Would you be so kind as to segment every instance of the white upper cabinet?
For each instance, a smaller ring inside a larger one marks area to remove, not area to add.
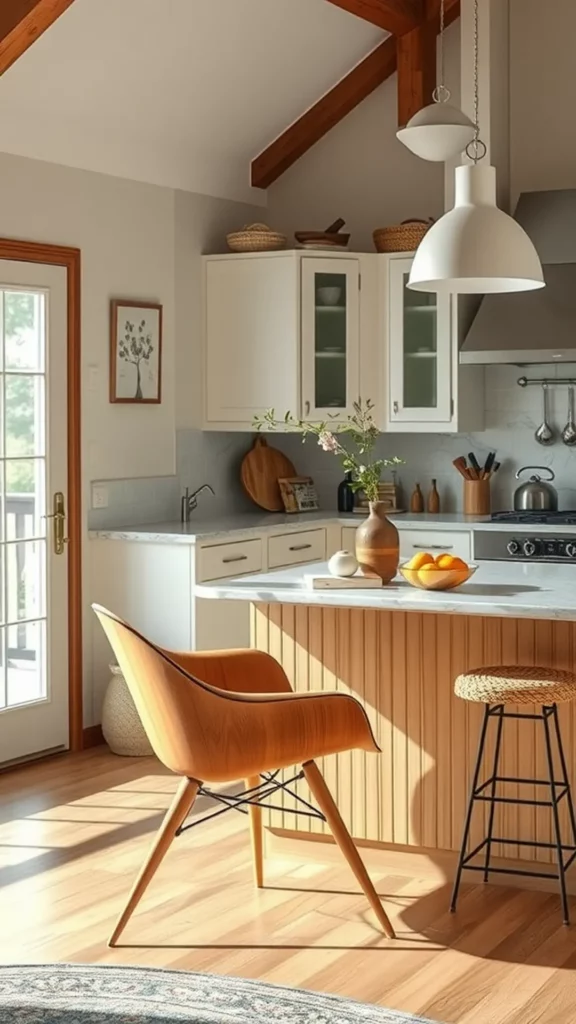
[[[272,258],[265,253],[259,256],[208,258],[205,263],[205,426],[209,429],[230,429],[235,424],[250,428],[254,416],[271,407],[282,413],[287,410],[298,412],[299,396],[299,352],[298,267],[295,260],[283,255]]]
[[[421,432],[430,428],[440,433],[482,429],[484,416],[483,368],[459,365],[459,348],[464,326],[463,308],[466,298],[413,291],[407,287],[413,256],[402,254],[381,257],[381,307],[385,336],[383,369],[383,390],[386,397],[386,413],[382,429],[393,432]]]
[[[360,329],[360,268],[358,260],[306,257],[301,260],[302,364],[302,418],[311,420],[344,419],[353,411],[352,406],[359,396]]]
[[[273,407],[279,419],[288,411],[304,420],[346,419],[359,395],[360,365],[360,281],[363,256],[335,254],[316,256],[304,251],[205,257],[205,373],[204,428],[216,430],[251,430],[254,417]],[[373,279],[371,322],[377,323],[376,277],[370,272],[367,279]],[[373,381],[377,374],[372,365],[368,375]]]
[[[357,399],[373,401],[375,420],[381,430],[391,432],[465,432],[483,429],[484,408],[483,367],[459,365],[459,347],[467,325],[468,297],[440,297],[407,290],[412,254],[381,254],[322,253],[300,250],[257,254],[229,254],[203,257],[205,271],[204,430],[251,430],[254,417],[273,407],[279,420],[288,411],[305,421],[347,420]]]

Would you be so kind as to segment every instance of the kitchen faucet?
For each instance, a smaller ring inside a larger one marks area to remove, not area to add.
[[[216,493],[210,484],[203,484],[190,494],[188,486],[185,493],[182,497],[181,502],[181,523],[189,522],[191,514],[198,506],[198,495],[205,490],[209,490],[213,496]]]

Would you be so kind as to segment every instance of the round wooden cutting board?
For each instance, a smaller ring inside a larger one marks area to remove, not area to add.
[[[284,507],[278,484],[278,478],[291,477],[297,475],[291,460],[280,451],[269,446],[265,438],[259,435],[255,439],[253,447],[244,457],[241,467],[241,480],[244,488],[249,497],[260,507],[269,511],[283,511]]]

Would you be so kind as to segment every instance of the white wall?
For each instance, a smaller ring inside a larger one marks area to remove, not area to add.
[[[256,218],[257,208],[197,195],[0,153],[0,236],[74,246],[82,250],[82,465],[84,552],[85,725],[98,721],[103,680],[91,679],[91,645],[92,625],[89,551],[86,540],[91,480],[111,480],[110,495],[126,513],[134,501],[144,505],[151,499],[145,480],[132,478],[167,478],[150,482],[161,502],[173,501],[180,487],[176,480],[176,426],[191,427],[199,424],[201,313],[200,252],[225,249],[225,232]],[[157,406],[113,405],[108,401],[109,361],[109,300],[115,297],[160,302],[164,313],[162,403]],[[188,460],[187,467],[202,456],[202,447],[196,443],[194,458]],[[226,443],[220,449],[219,472],[226,460]]]
[[[424,162],[409,152],[395,137],[397,126],[397,79],[395,74],[353,111],[269,188],[268,219],[272,225],[290,233],[296,230],[321,229],[340,216],[346,219],[347,229],[352,232],[351,250],[368,251],[373,250],[372,233],[375,228],[397,223],[410,217],[423,218],[440,216],[444,208],[444,165]],[[447,84],[459,87],[459,28],[456,22],[446,33]]]
[[[572,127],[576,102],[576,76],[574,64],[574,40],[576,36],[576,3],[572,0],[549,0],[543,5],[540,0],[510,0],[511,12],[510,38],[511,42],[511,169],[513,202],[523,190],[576,188],[576,137]]]

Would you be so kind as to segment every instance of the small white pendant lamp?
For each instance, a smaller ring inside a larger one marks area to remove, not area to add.
[[[475,138],[466,151],[473,163],[455,168],[455,207],[429,228],[418,248],[412,265],[408,287],[419,292],[481,294],[526,291],[545,287],[541,263],[533,243],[517,221],[499,209],[496,204],[496,171],[494,167],[479,162],[486,153],[486,147],[479,137],[478,56],[478,0],[474,2],[474,70]]]
[[[441,0],[440,15],[440,82],[432,94],[433,103],[420,110],[411,118],[406,126],[397,132],[397,138],[418,157],[431,161],[446,161],[464,151],[474,137],[475,126],[468,116],[460,109],[449,103],[451,93],[444,83],[445,72],[444,51],[444,8],[445,0]]]

